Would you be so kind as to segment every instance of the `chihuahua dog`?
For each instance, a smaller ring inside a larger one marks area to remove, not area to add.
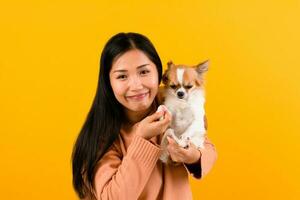
[[[163,110],[165,112],[170,112],[172,115],[172,121],[170,126],[163,135],[161,142],[161,146],[163,150],[159,160],[167,164],[170,160],[168,152],[166,148],[168,144],[167,137],[168,136],[174,139],[180,147],[187,148],[191,142],[198,148],[204,148],[204,141],[207,128],[204,106],[205,101],[204,92],[204,73],[208,70],[209,62],[208,60],[195,66],[180,65],[176,65],[171,61],[167,63],[168,68],[163,75],[162,80],[164,87],[160,88],[158,96],[163,105],[159,106],[157,111]]]

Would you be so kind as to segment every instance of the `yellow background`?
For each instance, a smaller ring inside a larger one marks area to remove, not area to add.
[[[300,0],[243,0],[160,1],[101,1],[97,0],[73,1],[52,0],[36,1],[1,1],[0,5],[0,103],[1,123],[0,148],[1,152],[0,167],[0,181],[1,199],[77,199],[72,188],[70,157],[74,141],[83,123],[94,97],[98,78],[100,53],[106,41],[117,32],[137,32],[147,35],[155,45],[164,64],[171,59],[178,64],[195,64],[206,59],[210,59],[211,65],[206,77],[207,102],[206,107],[209,125],[208,135],[217,148],[219,157],[212,171],[201,181],[191,180],[194,199],[300,199],[299,181],[300,177],[300,122],[299,117],[300,105]]]

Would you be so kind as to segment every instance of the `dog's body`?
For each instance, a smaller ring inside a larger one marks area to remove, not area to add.
[[[168,163],[169,157],[166,147],[168,143],[166,137],[169,136],[173,138],[181,147],[187,148],[190,142],[194,144],[198,148],[204,148],[204,142],[206,131],[206,122],[204,106],[205,100],[203,84],[203,73],[207,71],[208,62],[201,63],[195,67],[189,67],[181,65],[175,66],[172,62],[168,62],[168,69],[162,78],[165,85],[159,92],[163,99],[163,103],[171,113],[172,115],[172,122],[169,128],[164,134],[161,143],[163,150],[163,152],[160,158],[164,163]],[[161,106],[159,109],[163,109]]]

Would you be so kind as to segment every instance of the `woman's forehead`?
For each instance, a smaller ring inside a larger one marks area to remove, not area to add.
[[[123,68],[119,67],[121,68],[112,69],[111,71],[112,73],[119,72],[125,72],[130,71],[128,69],[124,68]],[[148,63],[149,64],[144,64],[136,67],[137,71],[139,69],[142,69],[146,67],[152,65]],[[133,65],[131,68],[135,68]]]
[[[152,61],[148,58],[146,54],[140,50],[134,49],[126,52],[117,58],[115,58],[117,59],[113,62],[111,71],[119,70],[123,70],[138,69],[146,66],[150,66],[153,65]]]

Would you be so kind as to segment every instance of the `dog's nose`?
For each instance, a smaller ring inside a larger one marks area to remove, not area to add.
[[[182,99],[184,96],[184,92],[181,91],[177,92],[177,94],[178,98]]]

